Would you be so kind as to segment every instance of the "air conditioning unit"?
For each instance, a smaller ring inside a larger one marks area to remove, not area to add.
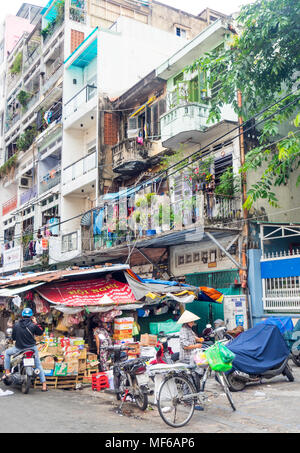
[[[32,186],[32,178],[23,176],[23,177],[20,178],[20,180],[19,187],[22,188],[31,188]]]

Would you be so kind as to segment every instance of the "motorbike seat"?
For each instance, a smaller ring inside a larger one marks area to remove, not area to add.
[[[34,350],[29,348],[24,348],[26,349],[20,350],[16,353],[12,355],[12,359],[16,358],[17,357],[25,352],[31,351],[34,352]]]

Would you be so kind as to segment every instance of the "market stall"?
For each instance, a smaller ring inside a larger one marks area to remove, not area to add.
[[[74,376],[74,383],[91,380],[92,375],[101,371],[108,370],[107,357],[102,356],[97,345],[100,328],[110,344],[130,343],[133,348],[130,354],[134,357],[140,354],[154,357],[157,338],[160,331],[167,333],[177,332],[180,326],[176,322],[186,304],[194,301],[201,297],[213,297],[221,303],[221,293],[214,294],[192,286],[157,280],[144,280],[131,271],[128,265],[110,265],[101,267],[21,275],[0,283],[0,297],[6,301],[6,313],[10,312],[8,324],[12,324],[20,315],[22,309],[26,306],[32,308],[38,320],[45,328],[44,335],[38,339],[38,346],[45,374],[57,385],[57,378],[61,377],[65,380]],[[173,344],[174,353],[180,345]]]

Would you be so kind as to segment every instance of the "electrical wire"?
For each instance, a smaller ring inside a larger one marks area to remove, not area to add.
[[[179,169],[177,168],[173,173],[169,173],[169,169],[176,167],[182,163],[186,162],[186,160],[191,158],[192,156],[197,155],[207,149],[213,144],[230,134],[237,129],[241,129],[243,126],[256,117],[261,115],[268,110],[281,102],[299,90],[295,90],[295,91],[288,94],[283,97],[271,105],[272,106],[267,107],[255,115],[251,118],[243,122],[243,124],[237,126],[232,129],[221,136],[215,139],[207,145],[199,150],[196,151],[189,156],[174,164],[165,169],[158,174],[142,183],[143,188],[151,183],[150,182],[156,181],[160,176],[166,174],[168,171],[167,177],[171,176],[175,173],[182,170],[193,163],[194,161],[190,162]],[[256,125],[260,124],[266,121],[289,107],[300,99],[300,96],[287,105],[274,112],[265,118],[259,121]],[[54,226],[59,226],[72,220],[74,220],[87,214],[94,212],[97,208],[93,208],[66,220],[59,222]],[[253,126],[251,126],[231,139],[232,140],[239,137],[240,135],[244,134],[249,130],[253,129]],[[38,232],[41,228],[39,228],[31,232],[30,234],[34,234]],[[14,236],[14,238],[18,238],[22,237],[22,233],[18,236]],[[127,189],[133,188],[135,186],[131,186]]]

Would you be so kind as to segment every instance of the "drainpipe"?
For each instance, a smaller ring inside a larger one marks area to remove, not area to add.
[[[251,313],[249,302],[247,284],[247,255],[249,235],[248,214],[248,210],[243,207],[243,220],[244,218],[242,233],[242,237],[243,241],[242,246],[242,269],[239,271],[241,284],[242,286],[246,301],[246,306],[248,321],[248,325],[251,325],[250,313]],[[241,114],[238,119],[239,127],[239,138],[240,156],[241,166],[243,166],[245,162],[245,147],[243,129],[243,119]],[[247,198],[246,179],[246,174],[242,173],[241,184],[242,182],[242,203],[244,204]],[[239,89],[237,93],[238,106],[241,110],[242,106],[242,94]]]

